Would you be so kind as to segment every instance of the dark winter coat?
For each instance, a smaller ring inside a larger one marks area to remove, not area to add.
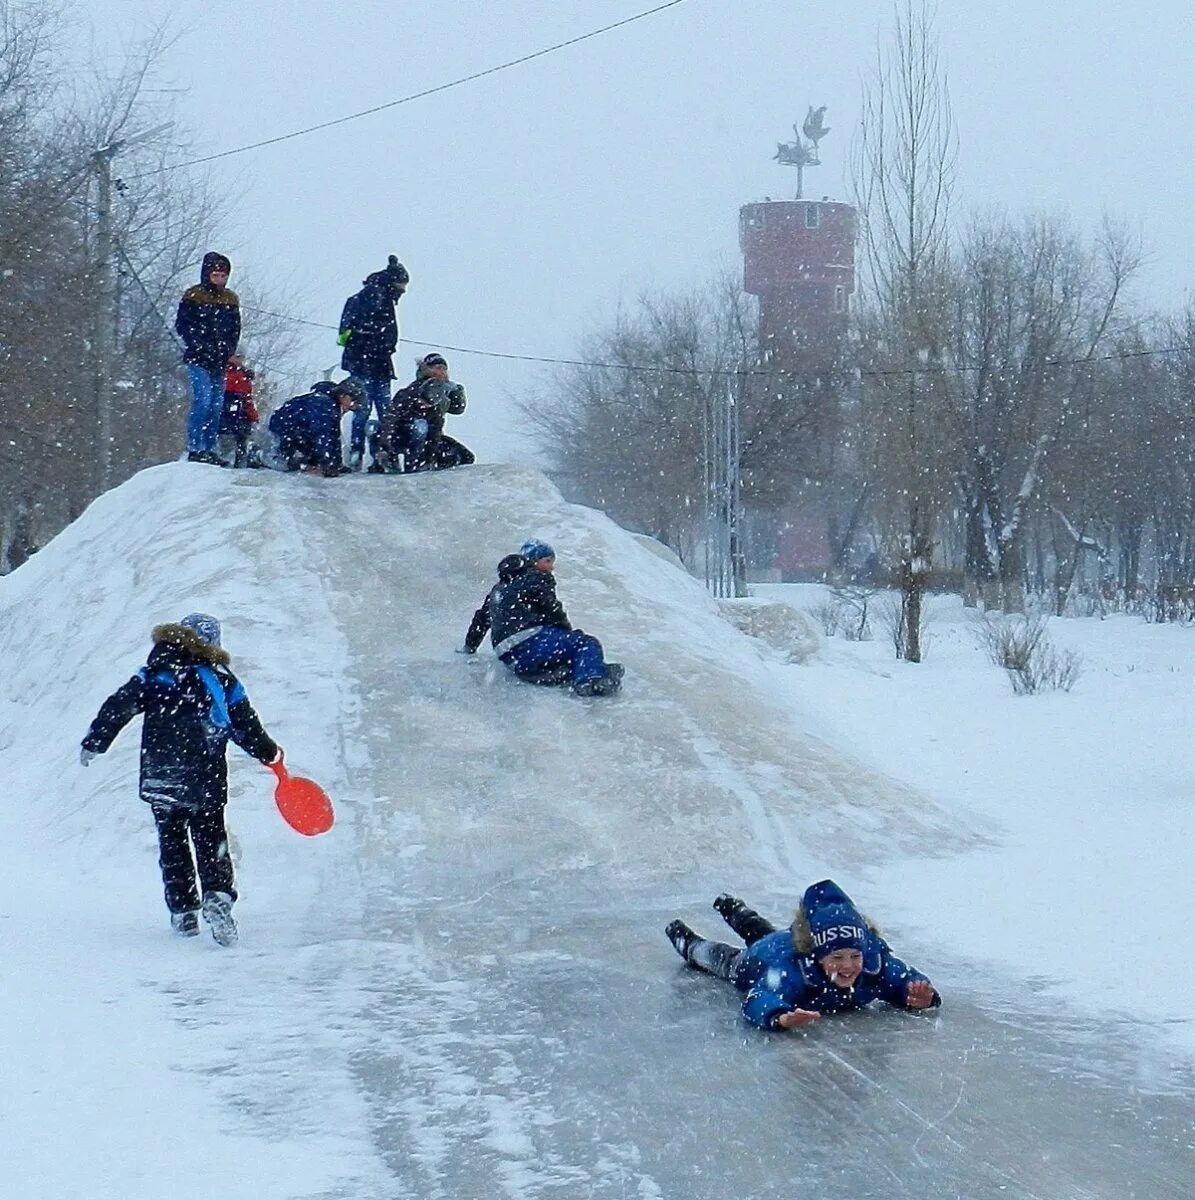
[[[395,392],[385,417],[378,429],[378,445],[385,453],[394,453],[406,443],[405,429],[416,419],[428,420],[429,438],[433,444],[428,453],[429,459],[435,442],[442,436],[445,415],[461,415],[466,410],[467,400],[464,387],[454,381],[425,378],[417,378],[409,384]]]
[[[332,383],[322,382],[316,384],[309,393],[290,399],[273,412],[267,427],[279,440],[285,453],[296,453],[310,464],[326,468],[339,468],[342,462],[341,427],[342,411],[337,400],[331,393]]]
[[[235,353],[241,334],[239,300],[235,292],[226,287],[217,289],[210,282],[211,269],[221,263],[227,266],[227,260],[220,255],[210,253],[204,256],[200,285],[188,289],[178,306],[175,328],[184,344],[183,361],[222,376],[229,358]]]
[[[856,1010],[879,1000],[903,1009],[909,982],[928,982],[928,978],[896,957],[873,924],[856,911],[846,894],[830,879],[809,888],[790,929],[772,933],[753,943],[742,953],[734,970],[733,983],[745,995],[741,1011],[748,1021],[763,1028],[774,1028],[776,1018],[783,1012],[798,1008],[824,1013]],[[828,911],[835,920],[838,914],[866,930],[866,942],[862,948],[864,970],[852,987],[846,990],[832,983],[813,956],[815,935],[827,949],[832,946],[834,927],[819,919]],[[811,927],[810,903],[820,906],[822,913],[812,912],[812,925],[821,930],[816,936]],[[936,991],[931,1008],[941,1004]]]
[[[567,630],[572,628],[555,590],[555,579],[550,572],[542,572],[532,563],[518,555],[509,555],[498,565],[499,581],[491,590],[474,615],[465,639],[466,648],[475,652],[489,631],[496,654],[502,655],[547,625]]]
[[[227,802],[227,744],[230,739],[258,761],[271,762],[279,749],[263,728],[243,688],[229,668],[229,655],[182,625],[166,624],[153,629],[154,646],[143,669],[105,701],[82,743],[84,749],[104,753],[124,726],[139,713],[144,715],[140,762],[140,793],[142,800],[155,805],[178,805],[196,810],[222,807]]]
[[[405,290],[409,276],[395,258],[386,270],[373,273],[366,278],[363,288],[346,300],[339,326],[340,339],[344,347],[341,362],[342,369],[357,378],[370,381],[395,379],[392,360],[398,344],[398,329],[394,306]]]

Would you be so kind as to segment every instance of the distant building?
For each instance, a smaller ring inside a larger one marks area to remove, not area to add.
[[[849,325],[851,301],[856,288],[855,251],[858,221],[853,205],[829,200],[798,199],[752,203],[741,207],[739,233],[744,262],[744,290],[759,300],[759,339],[763,365],[778,372],[772,387],[791,394],[799,387],[825,390],[832,404],[831,368],[838,364]],[[786,579],[818,579],[830,565],[833,553],[828,532],[830,517],[817,488],[809,485],[776,521],[773,561],[752,564]],[[779,373],[793,371],[791,379]]]
[[[744,290],[760,299],[760,341],[767,362],[780,368],[798,370],[812,363],[828,361],[827,348],[840,342],[847,332],[851,299],[856,287],[855,250],[857,219],[854,207],[843,202],[804,200],[770,201],[745,205],[740,209],[740,243],[744,259]]]

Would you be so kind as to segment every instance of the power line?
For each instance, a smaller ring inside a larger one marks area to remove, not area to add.
[[[453,345],[441,342],[428,342],[403,337],[404,344],[501,360],[551,365],[573,366],[641,373],[695,376],[707,375],[733,377],[820,377],[830,374],[843,373],[844,369],[722,368],[695,368],[609,362],[493,351]],[[969,373],[991,369],[990,365],[968,364],[922,364],[918,366],[844,370],[860,378],[882,378],[924,374]],[[1077,358],[1044,360],[1041,367],[1079,366],[1093,363],[1153,357],[1193,351],[1189,346],[1173,346],[1146,350],[1118,352]],[[337,326],[247,305],[245,310],[310,327],[337,332]]]
[[[464,85],[537,59],[639,21],[685,2],[685,0],[668,0],[649,9],[583,34],[473,73],[402,97],[376,106],[288,133],[212,154],[126,177],[136,179],[210,162],[290,140],[352,121]]]

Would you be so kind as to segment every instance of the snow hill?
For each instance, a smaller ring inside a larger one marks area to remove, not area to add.
[[[818,697],[770,646],[737,630],[696,580],[597,512],[567,504],[539,473],[491,465],[426,477],[322,480],[172,464],[148,470],[106,496],[0,587],[0,747],[7,785],[0,813],[0,927],[6,975],[0,1036],[10,1110],[0,1125],[0,1152],[12,1197],[367,1197],[780,1196],[815,1151],[784,1133],[791,1111],[764,1097],[766,1035],[744,1044],[732,991],[682,970],[659,931],[670,915],[706,912],[717,890],[736,889],[784,920],[802,883],[829,873],[850,886],[875,863],[954,856],[990,835],[813,734]],[[268,772],[232,751],[230,823],[238,854],[242,945],[233,952],[170,938],[160,895],[152,821],[136,797],[137,726],[86,771],[77,764],[78,741],[102,699],[144,661],[151,625],[198,608],[220,616],[236,670],[293,768],[322,781],[337,803],[338,826],[324,839],[301,840],[276,817]],[[606,702],[518,684],[484,651],[473,660],[453,653],[501,558],[532,534],[557,547],[559,591],[572,617],[628,667],[623,695]],[[857,1121],[892,1145],[915,1173],[936,1153],[933,1181],[981,1180],[969,1195],[1037,1196],[1002,1153],[940,1133],[915,1103],[811,1109],[832,1142],[838,1120]],[[965,1059],[946,1023],[899,1018],[900,1045]],[[730,1165],[714,1131],[731,1129],[747,1149]],[[897,943],[916,962],[928,948],[915,932]],[[867,1018],[858,1026],[883,1042],[895,1026]],[[846,1062],[883,1096],[896,1086]],[[951,1080],[925,1110],[951,1107]]]

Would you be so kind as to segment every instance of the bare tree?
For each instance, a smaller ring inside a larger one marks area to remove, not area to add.
[[[957,147],[947,87],[933,29],[933,9],[921,0],[897,0],[893,35],[879,46],[875,71],[866,87],[854,165],[855,191],[863,217],[870,380],[864,391],[873,430],[882,431],[877,483],[883,511],[900,513],[893,532],[902,592],[900,655],[910,662],[921,662],[922,601],[933,561],[934,542],[945,495],[940,439],[948,240],[947,227]]]
[[[958,494],[965,514],[966,576],[974,592],[999,589],[999,601],[1006,612],[1024,611],[1026,520],[1043,486],[1049,457],[1060,445],[1066,422],[1078,422],[1072,450],[1084,454],[1102,375],[1094,358],[1118,331],[1125,286],[1140,258],[1133,238],[1107,224],[1092,250],[1061,220],[1035,217],[1018,226],[994,219],[975,223],[962,241],[953,281],[949,357],[961,368],[946,375],[950,429],[956,444]],[[1090,470],[1079,491],[1087,495],[1093,481]]]
[[[0,2],[0,571],[76,516],[102,485],[95,464],[105,459],[112,482],[176,454],[186,405],[171,322],[182,271],[189,278],[222,210],[211,183],[188,172],[165,170],[187,152],[177,125],[151,84],[169,37],[154,30],[114,73],[80,81],[62,67],[56,4],[7,4]]]

